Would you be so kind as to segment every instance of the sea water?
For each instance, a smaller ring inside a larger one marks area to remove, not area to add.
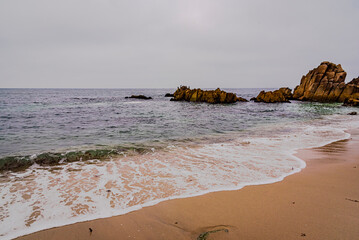
[[[54,166],[42,166],[35,164],[23,171],[8,171],[0,173],[0,239],[7,239],[44,229],[82,221],[122,214],[169,199],[197,196],[209,192],[240,189],[244,186],[276,182],[304,168],[306,163],[293,155],[299,149],[322,146],[331,142],[349,138],[348,129],[359,127],[356,116],[346,115],[354,109],[334,104],[300,102],[269,104],[251,102],[217,105],[202,103],[173,102],[163,96],[176,89],[0,89],[0,158],[11,156],[27,156],[31,159],[44,152],[62,153],[94,149],[128,149],[106,159],[93,159],[68,163],[64,162]],[[257,95],[261,89],[223,89],[248,99]],[[124,99],[133,94],[151,96],[153,100]]]

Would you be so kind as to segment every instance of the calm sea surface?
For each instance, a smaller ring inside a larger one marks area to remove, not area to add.
[[[269,104],[251,102],[222,105],[215,105],[203,103],[173,102],[163,96],[167,93],[173,93],[175,89],[0,89],[0,160],[10,156],[26,156],[30,160],[42,153],[48,152],[65,154],[93,149],[116,150],[118,154],[108,159],[91,159],[69,162],[63,161],[54,166],[42,166],[35,164],[25,170],[0,172],[0,239],[9,239],[44,229],[99,218],[122,214],[169,199],[201,195],[209,192],[239,189],[247,185],[277,182],[291,174],[301,171],[306,163],[293,155],[298,149],[322,146],[328,143],[350,137],[346,130],[359,127],[358,117],[346,115],[355,109],[334,104],[300,102]],[[248,99],[257,95],[263,89],[222,89]],[[133,94],[151,96],[154,100],[124,99]]]
[[[240,103],[225,105],[214,105],[203,103],[171,102],[163,96],[168,92],[173,93],[176,89],[0,89],[0,156],[28,154],[35,154],[46,151],[63,151],[75,148],[89,148],[127,144],[139,144],[154,141],[178,140],[224,133],[245,131],[261,124],[280,122],[287,122],[319,118],[324,115],[347,112],[337,104],[325,104],[296,102],[291,104],[276,104]],[[249,99],[257,95],[261,89],[223,89],[230,92],[235,92],[239,96]],[[151,96],[153,100],[124,99],[133,94],[143,94],[147,96]]]

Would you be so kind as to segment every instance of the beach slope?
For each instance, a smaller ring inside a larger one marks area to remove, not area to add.
[[[22,240],[39,239],[64,239],[68,240],[89,239],[177,239],[284,239],[358,239],[359,231],[359,131],[351,131],[352,136],[350,140],[339,141],[319,148],[303,150],[296,155],[305,160],[308,166],[301,172],[287,177],[283,181],[272,184],[245,187],[241,190],[217,192],[197,197],[165,201],[154,206],[144,208],[124,215],[74,224],[42,231],[18,238]]]

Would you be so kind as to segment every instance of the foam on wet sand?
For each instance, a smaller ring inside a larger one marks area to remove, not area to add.
[[[244,186],[276,182],[293,173],[301,170],[306,165],[303,161],[293,155],[298,148],[320,146],[330,141],[348,138],[349,134],[344,132],[344,128],[336,128],[326,125],[312,127],[305,124],[295,126],[296,130],[275,138],[264,137],[248,138],[228,143],[216,143],[188,148],[172,149],[165,152],[155,153],[135,157],[125,158],[120,161],[98,162],[94,161],[93,164],[77,163],[69,164],[60,169],[53,170],[36,168],[29,172],[15,175],[10,177],[16,178],[9,187],[9,192],[17,192],[13,195],[5,196],[9,204],[3,208],[9,212],[8,216],[13,224],[4,231],[19,234],[21,230],[34,231],[70,223],[122,214],[169,199],[178,198],[186,198],[180,201],[167,201],[152,208],[174,204],[181,204],[165,211],[159,210],[165,216],[159,216],[154,213],[148,217],[146,212],[152,207],[124,215],[123,217],[141,214],[134,224],[145,227],[141,221],[148,219],[148,226],[156,225],[159,221],[176,226],[179,236],[175,235],[162,239],[181,239],[181,235],[188,237],[188,228],[196,235],[195,225],[206,234],[232,234],[237,227],[231,228],[236,224],[228,224],[227,219],[222,223],[209,225],[205,219],[211,216],[215,220],[226,219],[231,212],[239,214],[251,205],[257,213],[256,207],[252,203],[244,202],[236,196],[237,191],[233,192],[234,196],[227,200],[222,197],[232,192],[222,192],[218,195],[209,194],[196,198],[188,198],[210,192],[239,189]],[[266,196],[266,194],[257,196],[257,200],[251,200],[265,206],[275,199],[275,196]],[[116,233],[123,237],[123,233],[137,229],[141,231],[145,229],[127,225],[124,230]],[[93,230],[92,237],[97,236],[99,240],[102,235],[96,235],[99,230],[98,226],[89,224]],[[153,230],[148,236],[159,236],[164,230],[159,228]],[[201,200],[208,199],[215,202],[206,203],[211,207],[202,206]],[[173,223],[167,221],[168,211],[173,213]],[[112,240],[105,227],[100,233]],[[252,195],[242,195],[248,187],[238,192],[245,199]],[[244,225],[242,216],[235,221]],[[84,226],[91,221],[70,226]],[[42,238],[43,231],[34,236]],[[80,232],[73,235],[87,237]],[[137,235],[141,239],[149,239],[142,235]],[[191,199],[196,203],[187,205]],[[218,201],[212,196],[220,196]],[[107,219],[93,221],[111,221]],[[24,204],[31,204],[25,209]],[[273,185],[265,185],[265,189]],[[144,211],[147,217],[141,215]],[[187,223],[197,223],[192,226]],[[207,226],[214,226],[213,230]],[[8,233],[5,237],[12,237]]]
[[[89,221],[43,231],[20,238],[21,239],[88,239],[90,235],[92,239],[257,239],[355,239],[359,234],[359,213],[358,202],[350,200],[359,200],[359,132],[351,129],[352,139],[335,142],[325,146],[313,149],[302,150],[296,155],[306,161],[307,167],[298,174],[291,175],[283,181],[265,185],[249,186],[237,191],[226,191],[211,193],[196,197],[166,201],[153,206],[123,215],[114,217]],[[91,234],[89,227],[94,230]]]

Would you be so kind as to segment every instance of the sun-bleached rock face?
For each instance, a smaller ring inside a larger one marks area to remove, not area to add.
[[[183,101],[198,102],[217,103],[233,103],[239,101],[243,102],[247,102],[247,100],[243,98],[235,96],[237,95],[233,93],[228,93],[219,89],[206,91],[201,89],[191,89],[185,86],[181,86],[176,90],[174,94],[174,98],[171,99],[171,101]]]
[[[256,98],[250,99],[253,100],[256,102],[274,103],[283,102],[289,102],[289,100],[293,98],[292,97],[291,89],[287,88],[281,88],[279,89],[274,91],[270,91],[266,92],[265,91],[261,91]]]
[[[352,81],[345,85],[345,80],[347,73],[343,69],[340,64],[337,65],[333,63],[329,62],[322,62],[318,67],[312,70],[306,75],[302,77],[300,84],[294,89],[293,98],[299,100],[307,101],[330,102],[343,102],[347,99],[352,98],[354,99],[359,98],[359,82],[358,78]]]

